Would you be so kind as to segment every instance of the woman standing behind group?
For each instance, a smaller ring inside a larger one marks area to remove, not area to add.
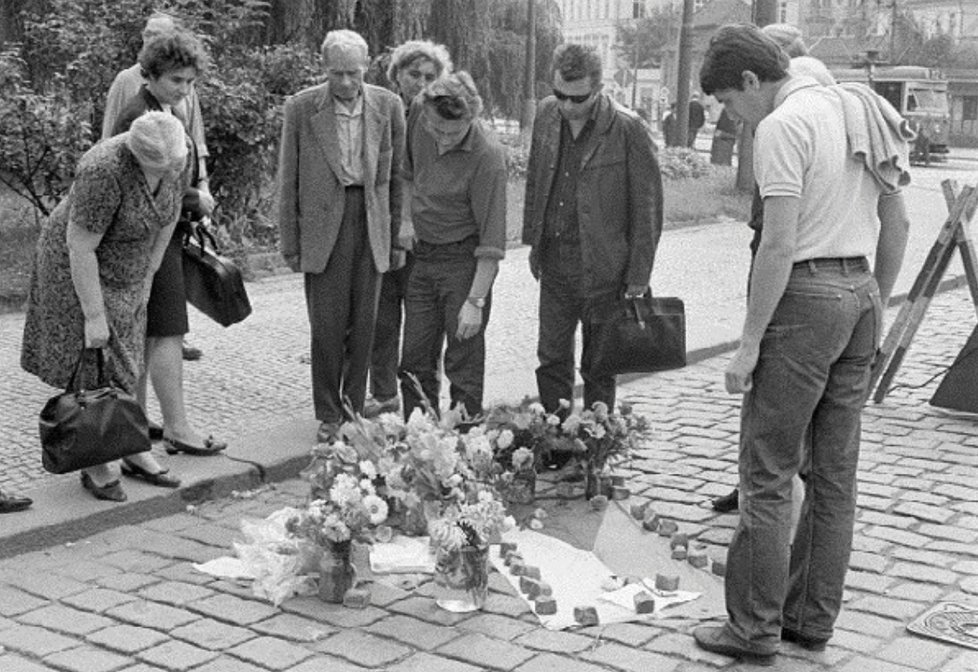
[[[105,348],[110,371],[116,383],[132,394],[143,369],[147,299],[154,274],[159,266],[179,215],[184,190],[188,151],[182,126],[174,116],[157,112],[138,118],[128,132],[96,145],[81,158],[71,190],[44,223],[38,242],[28,301],[20,365],[49,385],[66,388],[83,349]],[[81,471],[82,485],[97,498],[122,502],[127,498],[112,464],[105,464]],[[180,481],[169,476],[148,450],[125,458],[124,470],[161,485],[174,488]],[[91,357],[80,374],[88,381],[94,380]]]

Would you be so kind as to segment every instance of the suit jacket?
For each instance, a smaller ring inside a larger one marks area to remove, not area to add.
[[[345,187],[341,181],[340,150],[334,107],[335,102],[326,83],[303,90],[285,102],[278,174],[280,244],[283,257],[299,257],[301,272],[319,273],[325,270],[336,242],[342,220],[345,200]],[[396,242],[400,227],[402,192],[400,172],[404,153],[405,125],[403,107],[399,96],[383,88],[363,84],[363,173],[368,237],[376,269],[382,273],[389,268],[392,247]]]
[[[618,105],[606,94],[600,94],[594,112],[595,124],[583,156],[578,182],[577,207],[584,272],[584,290],[589,297],[625,290],[626,285],[646,285],[649,281],[663,220],[661,173],[655,156],[655,146],[648,128],[638,115]],[[541,101],[534,125],[527,171],[522,240],[536,249],[543,242],[544,222],[558,163],[562,117],[555,97],[550,96]]]

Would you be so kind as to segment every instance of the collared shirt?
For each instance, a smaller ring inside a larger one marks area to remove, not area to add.
[[[543,235],[545,239],[569,243],[579,243],[580,236],[577,203],[578,182],[583,159],[595,124],[593,116],[588,119],[576,138],[573,135],[569,122],[565,119],[561,119],[560,147],[558,154],[558,165],[545,214]]]
[[[435,245],[458,242],[476,234],[479,240],[474,256],[502,259],[505,253],[506,229],[506,188],[508,179],[505,150],[493,134],[479,121],[474,122],[462,141],[444,154],[440,153],[435,140],[423,124],[423,104],[417,101],[412,107],[408,125],[404,178],[412,183],[411,212],[416,239]]]
[[[352,110],[335,97],[333,101],[338,133],[341,156],[341,166],[344,174],[339,179],[345,186],[358,185],[363,185],[363,161],[362,157],[363,135],[363,97],[362,93],[357,96]]]

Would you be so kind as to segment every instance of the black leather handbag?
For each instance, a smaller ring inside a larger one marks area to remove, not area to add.
[[[654,297],[648,292],[641,297],[631,299],[621,298],[616,301],[592,307],[589,322],[591,333],[590,344],[592,372],[599,375],[662,371],[684,367],[686,362],[685,314],[683,301],[675,297]]]
[[[143,410],[135,398],[106,379],[104,351],[98,349],[98,381],[93,389],[85,389],[78,379],[86,351],[82,351],[66,390],[48,401],[40,413],[39,422],[43,467],[50,473],[61,474],[114,461],[123,457],[151,449],[147,419]]]
[[[196,226],[196,235],[186,234],[183,243],[183,271],[186,297],[191,304],[209,317],[225,327],[243,321],[252,310],[240,270],[229,260],[216,253],[217,246],[213,236],[202,227]]]

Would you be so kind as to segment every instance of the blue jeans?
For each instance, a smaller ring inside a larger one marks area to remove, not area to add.
[[[766,653],[776,651],[782,625],[812,638],[830,638],[839,612],[852,541],[862,409],[869,391],[870,370],[879,340],[882,310],[879,290],[865,260],[813,260],[795,264],[786,289],[763,338],[752,387],[743,399],[739,461],[741,498],[740,521],[730,545],[725,589],[730,633],[751,650]],[[805,501],[794,544],[790,541],[791,479],[810,458]],[[810,442],[802,440],[810,427]]]

